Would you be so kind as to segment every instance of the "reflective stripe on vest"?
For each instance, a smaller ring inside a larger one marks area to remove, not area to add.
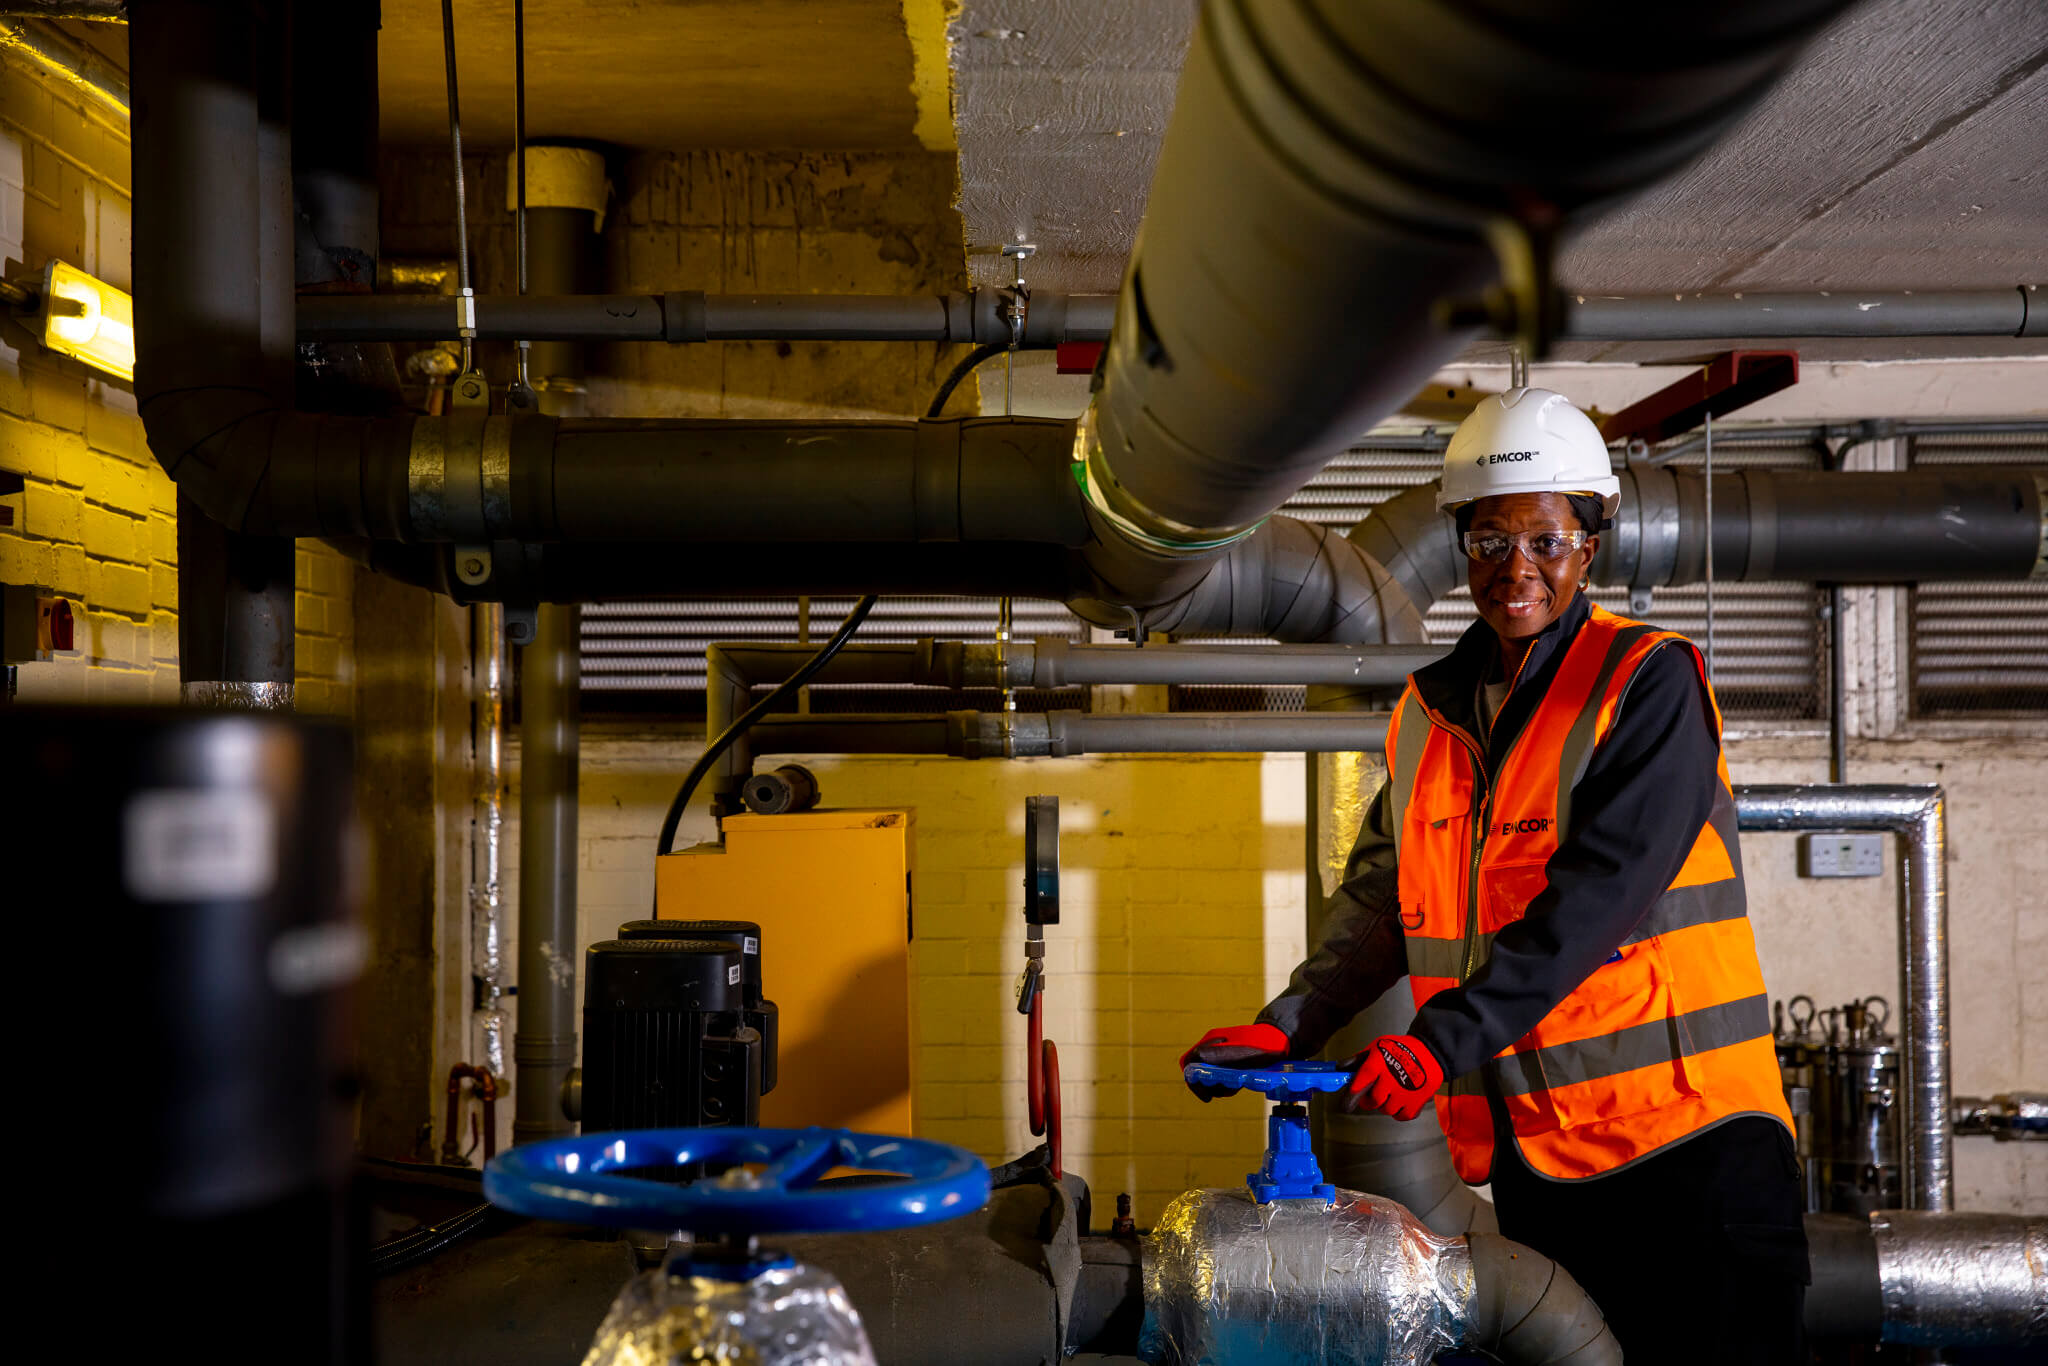
[[[1454,1080],[1437,1102],[1460,1176],[1477,1184],[1491,1173],[1493,1127],[1484,1092],[1490,1085],[1502,1099],[1525,1162],[1542,1175],[1568,1181],[1604,1174],[1737,1113],[1768,1114],[1791,1126],[1772,1046],[1764,986],[1746,913],[1733,801],[1723,758],[1713,806],[1678,874],[1611,958],[1528,1032],[1478,1072]],[[1572,793],[1613,724],[1641,665],[1660,647],[1685,648],[1694,660],[1718,740],[1720,717],[1698,653],[1684,638],[1620,618],[1595,607],[1488,785],[1476,739],[1428,711],[1411,684],[1397,708],[1388,742],[1390,795],[1400,867],[1400,912],[1416,1003],[1469,979],[1487,961],[1496,932],[1521,916],[1548,885],[1546,866],[1570,826]]]

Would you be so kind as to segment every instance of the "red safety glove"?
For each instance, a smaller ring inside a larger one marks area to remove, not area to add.
[[[1266,1023],[1211,1029],[1180,1057],[1180,1065],[1184,1070],[1191,1062],[1229,1068],[1255,1068],[1288,1060],[1291,1044],[1288,1036],[1276,1026]],[[1219,1096],[1233,1094],[1231,1090],[1198,1084],[1189,1081],[1190,1090],[1205,1103]]]
[[[1443,1067],[1430,1049],[1413,1035],[1385,1035],[1351,1060],[1355,1072],[1345,1094],[1346,1108],[1367,1112],[1381,1112],[1402,1121],[1415,1119],[1445,1082]]]

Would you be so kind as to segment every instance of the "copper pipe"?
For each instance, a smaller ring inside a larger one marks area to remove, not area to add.
[[[458,1062],[450,1069],[446,1092],[447,1099],[441,1160],[444,1165],[468,1166],[468,1160],[459,1152],[460,1108],[463,1081],[470,1081],[481,1105],[483,1158],[487,1163],[495,1154],[495,1104],[498,1094],[497,1078],[488,1067]]]

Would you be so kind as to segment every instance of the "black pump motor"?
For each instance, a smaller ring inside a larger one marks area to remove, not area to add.
[[[657,922],[670,937],[626,937],[594,944],[587,953],[581,1124],[586,1132],[637,1128],[747,1126],[756,1125],[767,1046],[761,1032],[747,1022],[742,948],[715,940],[685,937],[686,926],[672,922]]]
[[[741,983],[744,999],[742,1013],[745,1023],[762,1034],[763,1048],[760,1094],[767,1095],[775,1088],[778,1047],[778,1007],[763,995],[762,939],[760,926],[755,922],[736,920],[695,920],[655,919],[630,921],[620,925],[617,937],[622,940],[677,938],[724,943],[741,951]]]

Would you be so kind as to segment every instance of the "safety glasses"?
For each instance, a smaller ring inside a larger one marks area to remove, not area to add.
[[[1588,537],[1584,530],[1538,530],[1512,534],[1488,531],[1466,532],[1461,539],[1462,548],[1470,559],[1485,563],[1500,563],[1506,561],[1514,549],[1519,548],[1526,559],[1536,563],[1553,563],[1579,550]]]

